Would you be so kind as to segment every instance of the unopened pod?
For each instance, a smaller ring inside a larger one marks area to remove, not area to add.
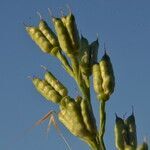
[[[124,120],[116,115],[115,128],[114,127],[115,141],[115,145],[117,149],[118,150],[124,150],[125,148],[125,144],[124,137],[125,127]]]
[[[32,39],[40,48],[44,53],[52,54],[52,55],[56,53],[57,53],[58,49],[59,50],[61,49],[58,47],[54,47],[48,40],[38,27],[28,26],[30,27],[26,27],[26,31],[27,31],[29,35]]]
[[[46,69],[46,67],[42,66],[46,71],[44,77],[44,78],[57,92],[63,97],[67,95],[68,93],[68,91],[66,87],[54,76],[51,72]]]
[[[50,27],[48,25],[46,21],[42,19],[41,19],[39,23],[39,28],[41,31],[49,41],[54,47],[57,46],[59,46],[59,43],[57,37]]]
[[[43,80],[39,79],[41,78],[34,77],[36,78],[32,78],[32,81],[34,85],[37,90],[42,96],[48,100],[53,102],[54,103],[60,103],[60,102],[62,98],[60,94],[56,91],[55,90],[51,85],[49,85],[47,81]]]
[[[125,121],[125,123],[127,127],[128,132],[129,144],[136,149],[137,147],[137,139],[136,126],[135,117],[133,112]]]

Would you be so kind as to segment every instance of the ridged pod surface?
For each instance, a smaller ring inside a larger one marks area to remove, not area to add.
[[[39,79],[40,78],[33,78],[32,81],[34,85],[38,92],[48,100],[53,102],[54,103],[60,103],[60,102],[62,98],[57,91],[54,90],[53,87],[48,84],[47,81]]]
[[[41,20],[39,23],[39,28],[41,31],[49,41],[54,47],[57,46],[58,48],[59,44],[57,37],[53,31],[51,29],[46,22],[47,21]]]
[[[114,91],[115,83],[115,79],[113,69],[112,64],[110,60],[110,58],[107,54],[106,51],[105,53],[100,62],[99,62],[101,73],[101,74],[103,81],[102,86],[105,94],[110,96],[113,92]]]
[[[87,117],[88,114],[85,114],[86,113],[84,112],[88,110],[81,110],[82,109],[80,105],[81,105],[82,100],[79,98],[76,100],[74,100],[69,97],[64,97],[61,102],[60,107],[60,111],[58,115],[59,119],[65,126],[73,135],[77,136],[83,140],[87,142],[87,140],[92,139],[95,135],[95,129],[91,132],[87,129],[87,125],[91,130],[92,125],[89,125],[89,122],[92,120],[88,120],[86,117]],[[85,109],[88,109],[86,108],[85,108],[85,104],[82,104],[82,107]],[[81,115],[83,114],[85,115],[83,116]],[[84,117],[86,118],[82,118]]]
[[[99,64],[94,64],[92,68],[93,80],[93,84],[95,92],[99,95],[100,93],[100,96],[102,92],[103,94],[102,82],[103,82],[100,69]]]
[[[125,123],[127,127],[128,135],[130,136],[128,136],[130,144],[129,142],[129,144],[133,147],[134,147],[135,150],[137,147],[137,139],[136,126],[134,114],[131,114],[125,121]]]
[[[71,54],[73,53],[72,48],[71,40],[69,36],[68,32],[65,26],[64,25],[64,24],[60,18],[53,18],[52,21],[53,19],[54,28],[55,26],[55,31],[56,31],[59,43],[60,46],[63,51],[67,54]]]
[[[125,127],[124,120],[116,115],[115,128],[114,127],[115,139],[115,145],[117,149],[118,150],[124,150],[125,146],[124,144],[125,144],[123,135],[124,133]]]
[[[59,93],[62,97],[67,96],[68,92],[66,87],[58,80],[57,79],[51,72],[47,71],[44,76],[45,80]]]
[[[68,13],[70,14],[66,16],[66,19],[65,24],[71,40],[73,49],[76,51],[79,49],[79,38],[80,40],[79,35],[77,27],[75,20],[75,18],[73,14],[72,13]]]
[[[91,134],[96,135],[97,132],[96,121],[92,112],[90,108],[89,109],[88,101],[83,99],[82,100],[80,105],[81,107],[81,112],[85,126],[86,126],[86,128]]]
[[[52,44],[50,44],[50,43],[44,35],[39,29],[40,28],[34,27],[26,27],[26,30],[32,39],[40,48],[44,53],[50,53],[53,48]]]
[[[80,110],[80,105],[79,105],[73,100],[67,100],[71,98],[67,97],[63,99],[62,99],[60,107],[59,119],[68,129],[73,135],[81,137],[88,136],[89,132],[86,130],[83,120]]]

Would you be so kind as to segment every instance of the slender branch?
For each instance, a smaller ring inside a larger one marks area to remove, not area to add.
[[[65,58],[65,54],[64,56],[60,51],[58,51],[56,56],[61,62],[63,66],[69,75],[74,78],[74,74],[72,69],[66,57]]]
[[[101,101],[100,110],[100,122],[99,133],[99,137],[101,145],[102,150],[106,150],[104,140],[105,127],[106,121],[106,117],[105,104],[106,102],[105,101]]]

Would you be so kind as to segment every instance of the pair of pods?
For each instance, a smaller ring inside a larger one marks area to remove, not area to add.
[[[68,92],[65,86],[59,81],[58,81],[52,73],[48,71],[46,71],[44,78],[44,80],[42,80],[38,78],[33,78],[32,81],[35,87],[38,91],[41,94],[48,100],[49,100],[55,103],[60,103],[61,99],[66,96],[67,96]]]
[[[55,34],[49,27],[47,23],[42,19],[41,21],[40,19],[39,26],[37,27],[32,26],[28,26],[26,27],[26,31],[27,31],[29,35],[32,39],[40,48],[44,53],[49,53],[53,55],[57,55],[56,54],[60,49],[58,40]]]
[[[116,120],[114,132],[115,132],[115,144],[117,149],[120,150],[136,150],[137,146],[137,141],[136,126],[134,114],[130,115],[126,120],[124,120],[116,115]]]
[[[81,72],[86,75],[88,76],[91,75],[91,67],[96,61],[97,63],[97,58],[99,45],[98,38],[95,42],[94,40],[91,44],[89,44],[87,39],[85,37],[81,36],[80,45],[80,52],[79,57]]]
[[[104,56],[102,58],[99,63],[97,63],[92,66],[93,82],[94,89],[98,97],[98,99],[105,100],[103,101],[107,101],[112,93],[113,93],[115,85],[115,80],[112,64],[110,60],[110,58],[106,52],[105,52]]]
[[[61,102],[59,115],[59,119],[73,135],[80,137],[83,140],[89,139],[96,135],[97,130],[96,129],[96,124],[94,119],[93,117],[91,113],[90,115],[91,110],[90,110],[86,100],[84,100],[80,97],[76,98],[76,100],[71,99],[73,98],[68,97],[64,97]]]
[[[76,24],[74,15],[71,13],[70,13],[66,16],[61,17],[63,18],[54,18],[52,19],[55,29],[58,38],[59,44],[61,48],[66,54],[71,55],[76,54],[78,52],[79,44],[79,35]]]

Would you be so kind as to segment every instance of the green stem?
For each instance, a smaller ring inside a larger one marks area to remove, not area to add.
[[[94,138],[88,138],[87,140],[87,138],[84,140],[89,146],[91,150],[102,150],[100,146],[100,142],[98,138],[96,137],[92,137]],[[83,139],[82,138],[82,140],[83,140]]]
[[[101,145],[102,150],[106,150],[104,140],[105,127],[106,121],[106,117],[105,104],[106,102],[105,101],[101,101],[100,110],[100,122],[99,133],[99,137]]]
[[[86,84],[84,80],[82,78],[81,71],[80,73],[79,63],[77,57],[73,55],[69,55],[68,57],[70,58],[72,66],[74,73],[74,78],[78,86],[80,91],[82,94],[83,98],[88,100],[90,103],[90,88],[86,86]]]
[[[58,51],[56,56],[61,62],[63,66],[67,72],[71,77],[74,77],[74,74],[72,69],[66,57],[65,58],[65,54],[64,56],[60,51]]]

